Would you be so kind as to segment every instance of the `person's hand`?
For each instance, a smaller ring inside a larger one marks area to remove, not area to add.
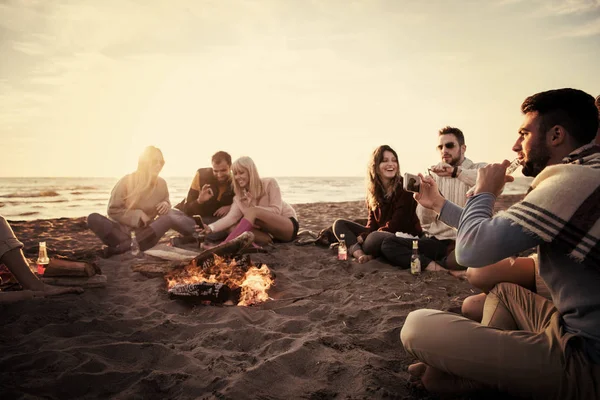
[[[140,219],[139,223],[140,227],[144,227],[148,225],[151,221],[151,219],[143,212],[141,212]]]
[[[167,214],[170,208],[170,204],[164,200],[156,205],[156,209],[159,215],[163,215]]]
[[[363,237],[361,236],[357,236],[357,242],[362,245],[364,241]]]
[[[225,216],[229,211],[231,207],[232,206],[223,206],[221,207],[215,211],[213,215],[220,218],[221,217]]]
[[[197,201],[200,204],[204,203],[214,196],[214,194],[209,184],[204,184],[198,196]]]
[[[441,162],[431,167],[430,170],[437,175],[441,177],[451,177],[454,168],[453,166],[449,164],[444,162]]]
[[[445,198],[440,194],[436,181],[430,176],[424,176],[419,173],[421,181],[419,192],[413,195],[415,199],[419,204],[425,208],[433,210],[439,214],[445,202]]]
[[[246,206],[250,206],[251,203],[253,198],[252,199],[252,194],[247,189],[243,189],[243,194],[241,199],[240,199],[242,203],[246,205]]]
[[[212,233],[212,230],[209,225],[204,224],[204,225],[205,226],[201,227],[196,226],[196,232],[198,233],[207,234],[205,235]]]
[[[510,161],[505,160],[501,163],[490,164],[478,170],[476,183],[474,187],[473,195],[476,195],[480,193],[491,193],[497,197],[502,193],[505,183],[514,181],[514,177],[510,175],[506,175],[506,168],[510,165]]]

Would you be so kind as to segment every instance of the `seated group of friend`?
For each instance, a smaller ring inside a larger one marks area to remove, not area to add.
[[[423,309],[409,313],[400,335],[405,349],[419,361],[408,368],[412,383],[433,392],[458,394],[493,389],[528,398],[600,399],[600,270],[600,131],[598,127],[600,99],[576,89],[557,89],[530,95],[521,105],[524,120],[513,148],[526,176],[535,177],[528,195],[505,211],[494,215],[494,202],[512,177],[506,174],[509,161],[495,164],[475,163],[465,157],[466,147],[464,135],[458,128],[446,127],[438,132],[440,162],[421,177],[420,191],[414,195],[404,190],[396,151],[385,145],[374,150],[368,168],[367,205],[369,212],[366,226],[342,218],[335,221],[332,229],[338,240],[343,233],[350,252],[360,264],[377,257],[402,268],[409,268],[413,240],[418,240],[421,263],[427,271],[466,270],[467,279],[484,292],[464,300],[461,314]],[[283,200],[276,179],[260,178],[253,160],[244,156],[232,163],[229,154],[219,151],[212,158],[212,168],[198,169],[186,198],[172,209],[166,182],[158,176],[164,164],[162,152],[149,146],[140,157],[137,170],[118,181],[111,194],[107,217],[94,213],[88,217],[89,228],[105,243],[107,256],[128,251],[133,229],[142,250],[154,246],[170,228],[187,238],[201,230],[209,243],[231,240],[246,231],[254,231],[256,245],[295,240],[299,226],[295,210]],[[32,294],[54,293],[30,272],[10,225],[1,217],[0,232],[0,262],[6,264]],[[538,247],[533,257],[514,257],[518,253]],[[205,223],[198,227],[193,215],[200,215]]]

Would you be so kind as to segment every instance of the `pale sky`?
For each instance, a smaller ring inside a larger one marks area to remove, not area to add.
[[[386,143],[398,151],[402,172],[418,172],[439,160],[434,148],[438,130],[447,124],[461,128],[466,135],[467,156],[474,161],[497,161],[514,156],[510,149],[521,121],[519,106],[527,95],[558,87],[575,87],[596,96],[600,93],[600,0],[430,0],[336,0],[164,0],[0,0],[0,176],[121,176],[135,169],[140,151],[149,144],[162,148],[166,161],[162,176],[192,176],[197,168],[210,165],[210,156],[217,150],[228,150],[234,158],[247,154],[254,159],[262,176],[363,176],[372,149]]]

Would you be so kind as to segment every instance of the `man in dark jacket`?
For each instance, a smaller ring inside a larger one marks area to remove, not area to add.
[[[231,166],[232,162],[229,154],[223,151],[219,151],[212,156],[212,168],[201,168],[197,170],[192,182],[186,198],[175,207],[189,216],[197,215],[201,216],[205,224],[214,222],[228,213],[233,201],[234,194],[232,184]]]

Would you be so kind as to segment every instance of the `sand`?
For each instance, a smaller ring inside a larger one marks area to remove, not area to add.
[[[406,368],[414,361],[403,349],[399,339],[400,330],[408,313],[419,308],[457,310],[464,298],[478,292],[467,283],[444,273],[425,272],[418,277],[377,260],[361,265],[352,261],[338,261],[332,251],[320,247],[279,244],[267,254],[252,255],[253,261],[266,263],[276,274],[276,286],[269,291],[272,300],[255,307],[215,306],[192,306],[168,298],[163,278],[148,278],[131,270],[128,254],[106,260],[98,257],[102,243],[86,228],[85,218],[10,222],[15,232],[24,243],[26,256],[36,259],[37,241],[46,240],[50,254],[96,262],[108,278],[107,288],[86,289],[84,294],[32,300],[0,306],[0,391],[3,399],[15,398],[232,399],[331,399],[428,398],[427,394],[408,386]],[[362,202],[320,203],[295,205],[302,229],[319,230],[329,225],[337,218],[365,218],[366,212]],[[522,196],[507,196],[498,201],[498,208],[504,208]]]

